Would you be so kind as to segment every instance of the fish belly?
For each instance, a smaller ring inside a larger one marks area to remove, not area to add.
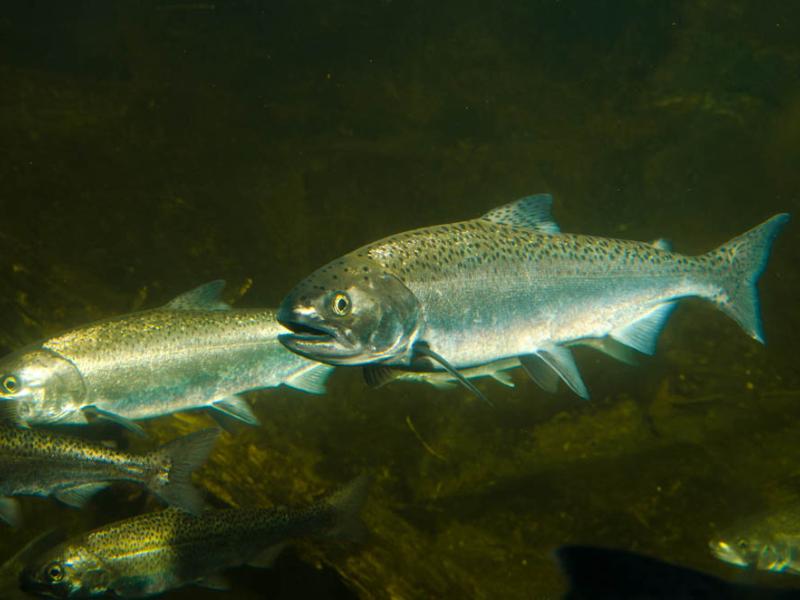
[[[448,288],[440,285],[418,285],[413,290],[422,301],[426,318],[425,328],[420,339],[458,368],[469,367],[507,357],[529,354],[554,344],[564,344],[584,338],[599,338],[610,334],[645,317],[655,309],[682,297],[693,295],[710,296],[713,287],[700,285],[687,276],[655,272],[630,274],[586,273],[553,277],[532,270],[528,276],[512,278],[497,276],[461,279]]]

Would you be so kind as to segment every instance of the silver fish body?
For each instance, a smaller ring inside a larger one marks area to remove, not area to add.
[[[357,537],[363,527],[358,514],[366,498],[368,480],[361,477],[328,498],[304,508],[292,509],[228,509],[207,511],[196,517],[171,509],[139,516],[102,527],[68,541],[39,556],[28,564],[21,577],[24,589],[61,598],[87,598],[111,593],[120,598],[135,598],[153,595],[188,584],[195,584],[218,588],[224,585],[215,574],[228,567],[245,564],[268,566],[286,542],[303,537]]]
[[[177,439],[150,453],[135,453],[123,452],[77,438],[53,434],[45,431],[1,426],[0,431],[0,517],[12,524],[18,522],[18,512],[14,501],[8,496],[53,496],[71,506],[81,506],[95,493],[114,482],[128,482],[143,485],[165,501],[192,512],[201,510],[203,501],[191,483],[191,472],[203,463],[211,450],[220,430],[214,429],[202,430]]]
[[[232,310],[218,299],[224,282],[212,282],[180,296],[164,307],[130,314],[79,327],[23,349],[0,361],[0,400],[15,400],[13,408],[19,420],[28,423],[85,423],[89,414],[127,421],[146,419],[190,409],[209,407],[250,423],[258,422],[239,393],[284,384],[320,394],[331,368],[287,352],[276,339],[284,330],[275,318],[274,311],[251,309]]]
[[[423,228],[391,236],[363,247],[317,270],[287,295],[279,309],[278,320],[294,333],[280,336],[286,347],[307,357],[337,365],[380,365],[433,371],[446,364],[459,371],[514,356],[545,389],[552,389],[559,378],[584,398],[589,396],[567,346],[585,341],[605,343],[609,339],[645,353],[654,353],[658,333],[678,299],[693,296],[709,299],[738,322],[755,339],[763,341],[755,284],[764,268],[772,241],[789,217],[783,213],[707,254],[692,257],[670,251],[664,242],[650,243],[562,233],[550,217],[550,195],[527,197],[469,221]]]
[[[791,503],[780,508],[752,516],[737,523],[710,540],[709,545],[711,551],[718,559],[733,565],[747,568],[800,575],[800,503]]]

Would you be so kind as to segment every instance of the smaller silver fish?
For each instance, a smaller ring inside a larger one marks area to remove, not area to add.
[[[106,419],[141,434],[142,430],[137,421],[194,409],[211,409],[212,416],[258,425],[259,421],[241,394],[249,391],[284,385],[319,394],[324,393],[326,380],[333,367],[308,360],[286,350],[277,339],[280,334],[287,332],[276,320],[275,311],[268,309],[233,309],[220,298],[225,282],[220,280],[203,285],[178,296],[165,306],[127,314],[80,326],[22,348],[0,360],[0,410],[5,409],[15,421],[29,425],[52,424],[85,424],[91,419]]]
[[[0,431],[0,518],[15,526],[20,521],[18,504],[11,496],[29,495],[40,496],[53,496],[69,506],[80,507],[93,495],[113,482],[127,481],[143,485],[164,501],[193,513],[202,510],[203,500],[191,482],[191,473],[206,460],[219,433],[219,429],[205,429],[172,441],[152,452],[141,454],[122,452],[83,440],[42,431],[1,426]]]
[[[87,598],[111,594],[120,598],[139,598],[153,595],[190,584],[225,590],[225,582],[216,574],[223,569],[244,564],[260,567],[269,566],[287,541],[307,536],[357,538],[363,535],[363,525],[358,514],[366,499],[369,478],[362,476],[328,498],[304,508],[261,508],[210,510],[197,517],[172,509],[146,514],[108,525],[72,539],[40,555],[24,569],[20,579],[24,590],[56,598]]]
[[[710,550],[718,559],[733,565],[747,568],[800,575],[800,503],[792,503],[774,511],[769,511],[752,516],[734,525],[709,542]]]

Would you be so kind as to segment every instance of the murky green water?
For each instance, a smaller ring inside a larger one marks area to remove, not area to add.
[[[253,281],[240,306],[275,306],[296,280],[335,256],[383,235],[419,226],[468,218],[528,193],[550,191],[556,198],[555,215],[564,230],[645,240],[666,236],[683,252],[703,252],[779,211],[800,213],[800,7],[790,2],[721,1],[515,2],[297,2],[144,0],[139,2],[10,2],[0,16],[0,274],[0,344],[2,352],[87,320],[159,304],[199,283],[223,277],[235,288]],[[364,546],[308,543],[296,546],[270,571],[243,569],[231,573],[235,591],[207,597],[402,597],[549,598],[564,588],[549,553],[561,543],[586,542],[639,550],[734,579],[798,585],[791,577],[754,576],[717,563],[705,545],[714,528],[800,493],[796,466],[800,459],[800,377],[796,349],[799,244],[795,222],[780,237],[760,287],[768,345],[762,348],[705,303],[685,301],[670,321],[655,357],[632,369],[586,350],[576,356],[593,399],[586,404],[565,391],[550,397],[515,372],[516,389],[480,383],[496,406],[484,406],[460,389],[442,392],[409,383],[368,391],[355,370],[336,373],[325,398],[279,389],[253,395],[265,428],[226,438],[198,479],[223,503],[302,503],[366,470],[377,475],[365,518],[373,534]],[[25,501],[26,528],[1,531],[0,556],[6,556],[43,528],[59,525],[75,532],[153,507],[125,490],[104,493],[81,513],[44,500]],[[199,417],[163,419],[148,425],[156,438],[198,427]],[[194,589],[168,594],[170,598],[205,597]]]

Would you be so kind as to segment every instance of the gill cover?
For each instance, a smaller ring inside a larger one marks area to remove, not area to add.
[[[298,285],[282,302],[277,315],[278,321],[293,332],[279,336],[280,341],[289,349],[308,358],[336,365],[356,365],[371,362],[394,361],[401,357],[400,362],[407,361],[418,333],[420,321],[420,305],[418,299],[402,281],[368,260],[346,257],[319,270]]]
[[[23,570],[20,579],[23,590],[59,598],[88,597],[101,595],[110,589],[112,574],[104,565],[98,556],[91,552],[83,545],[66,542],[41,555]]]
[[[14,400],[16,417],[19,421],[56,422],[67,413],[77,409],[86,394],[83,378],[77,368],[69,361],[54,352],[40,348],[17,351],[0,362],[0,400]]]

